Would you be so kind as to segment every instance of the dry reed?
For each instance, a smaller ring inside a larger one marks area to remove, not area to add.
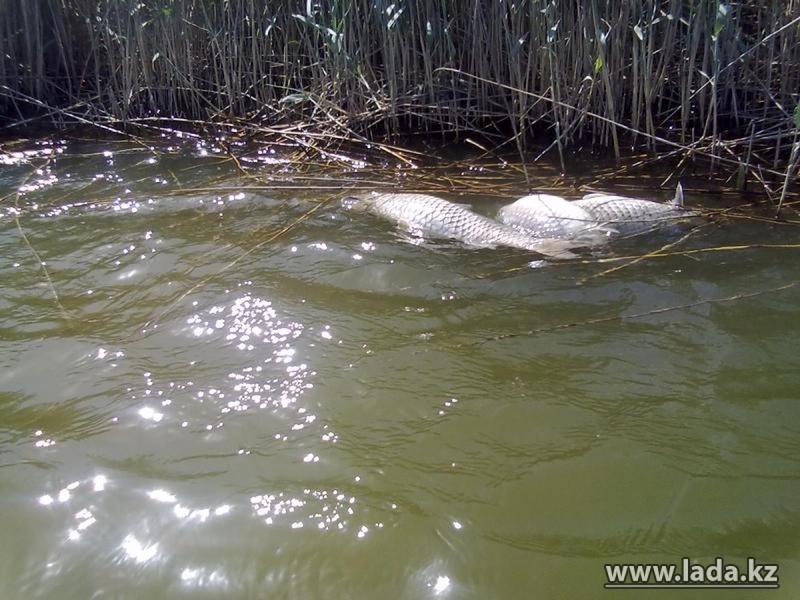
[[[688,159],[699,154],[737,170],[739,186],[752,179],[782,190],[797,176],[797,126],[791,118],[800,92],[800,0],[588,0],[502,0],[494,2],[447,0],[289,0],[281,2],[262,0],[158,0],[146,3],[129,0],[3,0],[0,9],[0,125],[12,127],[34,117],[58,124],[77,121],[117,128],[173,120],[238,123],[253,130],[327,134],[325,143],[413,131],[461,136],[478,130],[499,147],[507,145],[523,151],[545,134],[562,157],[579,142],[610,147],[617,156],[634,148],[661,149],[666,139]],[[765,179],[764,169],[779,170],[785,177]]]

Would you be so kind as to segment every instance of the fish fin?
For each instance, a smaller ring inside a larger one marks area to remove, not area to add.
[[[579,255],[570,250],[577,245],[573,242],[571,243],[566,240],[543,238],[536,241],[533,250],[538,253],[549,258],[565,260],[566,259],[577,258]]]
[[[617,228],[613,226],[613,223],[604,222],[599,224],[591,229],[591,230],[604,236],[605,240],[611,239],[615,237],[619,236],[620,232]]]
[[[674,198],[669,202],[674,206],[682,208],[684,205],[684,198],[682,186],[680,182],[678,182],[675,192]]]

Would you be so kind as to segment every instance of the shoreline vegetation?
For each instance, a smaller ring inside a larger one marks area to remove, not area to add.
[[[172,130],[225,130],[242,136],[298,145],[316,153],[354,144],[395,152],[387,141],[414,134],[470,142],[489,152],[518,152],[521,158],[547,139],[541,154],[552,152],[564,169],[570,155],[581,147],[601,148],[618,158],[641,152],[669,162],[678,172],[687,162],[701,159],[711,171],[724,173],[733,189],[755,183],[779,209],[797,180],[800,146],[800,0],[497,0],[492,2],[451,0],[229,0],[158,0],[146,3],[133,0],[5,0],[0,7],[0,136],[20,134],[31,126],[89,126],[127,135],[147,135]]]

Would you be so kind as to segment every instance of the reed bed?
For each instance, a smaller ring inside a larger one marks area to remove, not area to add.
[[[5,129],[44,120],[57,125],[76,122],[116,130],[153,127],[168,120],[192,128],[208,123],[236,124],[245,133],[277,134],[303,140],[314,148],[414,132],[461,137],[479,132],[494,149],[526,151],[545,138],[564,164],[566,154],[585,144],[610,148],[616,156],[644,150],[687,160],[699,155],[735,174],[737,187],[756,180],[777,198],[796,176],[800,155],[800,0],[496,0],[282,0],[154,0],[3,0],[0,4],[0,123]]]

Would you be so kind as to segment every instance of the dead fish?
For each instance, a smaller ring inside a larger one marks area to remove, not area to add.
[[[537,193],[523,197],[512,203],[501,208],[496,216],[500,222],[537,237],[573,240],[578,243],[588,245],[600,245],[607,241],[610,236],[616,233],[613,228],[600,224],[596,218],[582,207],[557,196]]]
[[[466,207],[432,195],[413,193],[373,193],[360,196],[343,198],[342,202],[345,207],[364,210],[393,221],[415,234],[425,237],[457,240],[469,246],[489,248],[504,246],[532,251],[553,258],[568,258],[576,256],[569,250],[577,245],[566,240],[535,237],[473,212]]]
[[[585,195],[582,199],[573,201],[572,204],[577,206],[589,213],[593,219],[618,231],[620,236],[631,236],[655,230],[661,227],[692,216],[691,212],[684,208],[682,186],[678,184],[674,198],[666,203],[660,203],[639,199],[601,193],[593,193]]]

